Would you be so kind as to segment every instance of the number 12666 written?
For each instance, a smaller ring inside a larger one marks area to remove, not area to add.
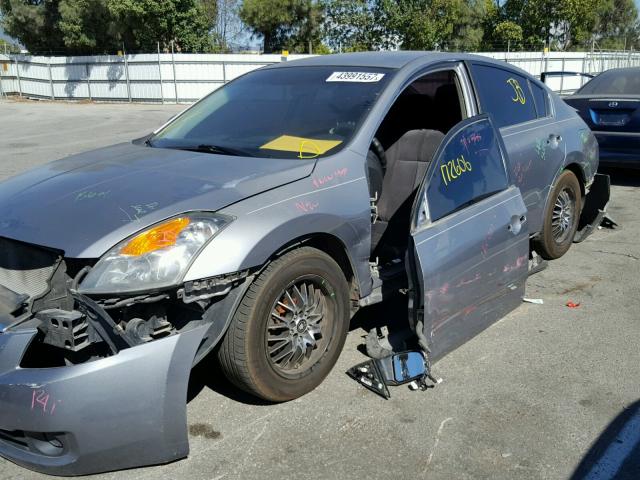
[[[461,176],[463,173],[472,171],[472,167],[471,163],[464,158],[464,155],[460,155],[459,157],[453,160],[450,160],[441,166],[441,172],[443,180],[446,186],[447,185]]]

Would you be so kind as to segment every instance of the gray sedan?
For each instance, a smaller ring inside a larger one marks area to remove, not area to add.
[[[59,160],[0,183],[0,454],[26,467],[53,474],[77,475],[171,461],[188,455],[185,402],[190,369],[212,351],[225,375],[240,388],[269,401],[289,401],[314,389],[332,369],[342,349],[353,313],[400,291],[407,293],[409,308],[392,321],[408,324],[414,342],[433,363],[519,305],[523,296],[533,248],[544,259],[563,256],[587,221],[581,211],[598,211],[607,195],[591,200],[590,187],[600,184],[597,141],[577,114],[536,79],[504,63],[472,55],[396,51],[316,57],[267,67],[243,76],[217,90],[145,138]]]

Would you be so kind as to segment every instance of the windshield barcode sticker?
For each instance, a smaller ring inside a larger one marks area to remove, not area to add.
[[[326,82],[351,82],[374,83],[380,81],[384,77],[384,73],[356,72],[333,72],[326,80]]]

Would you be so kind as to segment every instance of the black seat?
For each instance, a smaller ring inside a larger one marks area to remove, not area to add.
[[[378,221],[372,225],[372,253],[384,257],[398,255],[405,248],[409,232],[410,214],[414,196],[426,172],[427,168],[444,136],[441,131],[421,129],[408,131],[397,140],[386,152],[386,173],[383,180],[381,195],[377,204],[378,210]]]

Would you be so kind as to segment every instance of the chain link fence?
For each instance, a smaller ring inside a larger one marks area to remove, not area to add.
[[[279,55],[158,53],[125,55],[61,57],[10,55],[0,55],[0,95],[57,100],[80,100],[117,102],[188,103],[195,101],[229,81],[251,70],[282,61],[305,57],[305,55],[293,55],[285,57]],[[539,78],[542,72],[574,72],[594,75],[610,68],[640,66],[640,53],[626,52],[555,52],[551,53],[535,52],[491,52],[479,54],[506,61]],[[579,77],[567,77],[552,78],[551,88],[562,93],[569,93],[580,87],[584,80]]]

